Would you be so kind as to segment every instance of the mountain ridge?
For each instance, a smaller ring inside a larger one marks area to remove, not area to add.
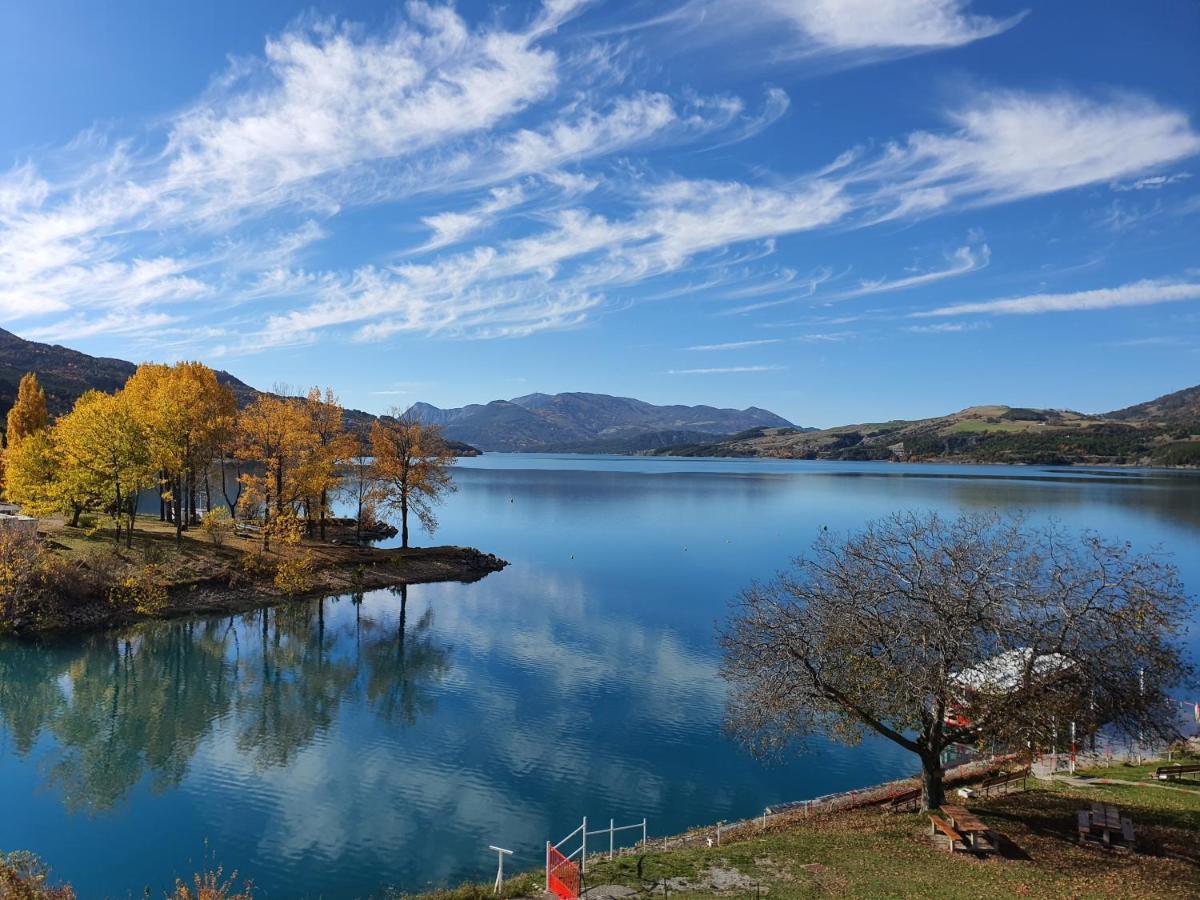
[[[471,452],[471,445],[497,450],[733,456],[821,459],[960,460],[974,462],[1132,464],[1200,466],[1200,384],[1108,413],[1086,414],[1068,410],[979,405],[942,416],[842,426],[824,429],[802,428],[758,406],[739,410],[706,406],[656,405],[632,398],[582,392],[537,393],[445,410],[419,401],[409,411],[428,423],[442,425],[448,438],[463,452]],[[0,327],[0,417],[11,407],[21,376],[30,370],[39,374],[51,413],[62,414],[87,389],[118,390],[137,366],[117,358],[91,356],[64,346],[28,341]],[[264,394],[226,371],[217,371],[218,380],[230,386],[241,406]],[[346,409],[345,422],[354,431],[365,431],[377,417],[361,410]],[[463,432],[486,438],[480,442],[464,439]]]
[[[701,405],[656,405],[634,398],[587,392],[566,392],[554,394],[534,393],[507,400],[443,409],[421,401],[410,406],[405,414],[443,427],[446,437],[467,442],[486,450],[509,452],[552,451],[579,452],[586,447],[606,447],[611,452],[638,452],[666,445],[672,439],[730,435],[752,427],[796,427],[782,417],[756,406],[741,410]]]
[[[1061,409],[1039,409],[993,405],[972,406],[951,414],[920,419],[856,424],[803,432],[782,428],[750,430],[719,441],[682,444],[653,450],[656,455],[759,457],[805,459],[924,461],[932,460],[995,463],[1182,466],[1200,466],[1200,385],[1111,413],[1092,415]]]

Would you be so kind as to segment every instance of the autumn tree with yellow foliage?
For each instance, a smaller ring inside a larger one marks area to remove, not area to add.
[[[338,488],[342,475],[342,469],[354,452],[354,445],[344,426],[344,410],[338,398],[330,387],[323,392],[313,386],[302,402],[308,439],[297,475],[308,521],[308,529],[311,534],[314,517],[318,522],[320,539],[325,540],[330,497]]]
[[[62,466],[71,473],[70,478],[86,487],[86,497],[98,499],[98,505],[113,519],[117,542],[121,543],[123,527],[126,547],[131,545],[139,492],[155,485],[155,469],[147,433],[125,390],[112,395],[93,390],[82,394],[71,411],[56,422],[53,431],[58,457]]]
[[[387,421],[377,420],[372,426],[371,441],[375,479],[382,505],[399,513],[401,518],[402,547],[409,547],[409,511],[414,512],[424,529],[431,535],[436,529],[438,522],[433,508],[445,499],[445,495],[456,490],[450,473],[456,457],[443,438],[439,428],[422,424],[419,420],[408,418],[395,411]]]
[[[48,421],[45,394],[39,383],[35,373],[28,372],[19,381],[18,392],[13,405],[8,412],[6,424],[6,447],[13,448],[25,437],[45,429]],[[5,469],[7,462],[3,454],[0,454],[0,487],[6,482]]]
[[[300,468],[311,440],[307,429],[308,421],[303,408],[296,399],[265,394],[260,396],[243,410],[237,421],[237,444],[235,452],[240,459],[261,464],[262,468],[244,472],[240,477],[250,501],[262,503],[264,515],[262,534],[262,550],[270,550],[271,522],[292,511],[292,505],[304,491]]]
[[[178,544],[184,528],[197,521],[197,484],[206,474],[213,459],[226,440],[235,420],[236,406],[231,390],[220,384],[213,369],[197,362],[180,362],[173,366],[150,364],[140,365],[123,390],[145,432],[151,459],[159,472],[161,496],[169,504]]]
[[[13,405],[8,412],[6,423],[6,445],[13,448],[22,438],[47,428],[48,418],[45,394],[39,383],[35,373],[29,372],[20,379],[17,395]]]

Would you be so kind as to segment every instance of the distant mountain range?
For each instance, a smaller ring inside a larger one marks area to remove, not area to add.
[[[1129,408],[1094,416],[1070,411],[988,406],[973,407],[944,416],[915,420],[898,420],[805,431],[785,428],[755,428],[719,441],[698,442],[657,450],[660,454],[688,456],[725,456],[857,460],[935,460],[1006,463],[1200,466],[1200,384]]]
[[[133,363],[115,358],[95,357],[65,347],[26,340],[0,328],[0,431],[3,425],[3,419],[15,399],[20,378],[27,372],[35,372],[46,395],[48,411],[53,415],[59,415],[69,410],[80,395],[91,388],[111,392],[120,389],[137,368]],[[245,406],[263,393],[248,385],[226,371],[216,370],[216,376],[220,382],[230,387],[239,406]],[[346,409],[344,418],[347,427],[356,431],[366,431],[377,417],[360,410]],[[453,449],[467,456],[475,449],[464,445]]]
[[[536,394],[446,410],[420,402],[407,411],[427,423],[441,425],[457,450],[542,451],[863,460],[956,460],[980,462],[1183,465],[1200,466],[1200,385],[1104,414],[982,405],[939,417],[849,425],[826,429],[801,428],[762,408],[722,409],[709,406],[658,406],[634,399],[587,393]],[[28,341],[0,328],[0,423],[14,399],[20,377],[29,370],[38,373],[52,414],[62,414],[86,389],[117,390],[137,367],[121,359],[93,357],[68,348]],[[243,406],[261,393],[227,372],[216,373]],[[352,430],[366,430],[376,417],[360,410],[346,410],[346,423]]]
[[[534,394],[446,410],[423,402],[412,405],[406,414],[443,427],[446,436],[487,450],[515,452],[546,451],[575,452],[642,452],[668,446],[712,440],[752,428],[767,427],[796,429],[789,421],[769,411],[752,406],[743,410],[681,405],[660,406],[630,398],[591,393]]]

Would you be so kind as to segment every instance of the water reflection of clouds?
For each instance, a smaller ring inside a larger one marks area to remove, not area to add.
[[[765,771],[718,734],[724,692],[711,633],[728,597],[753,578],[768,575],[807,545],[821,525],[844,529],[904,506],[945,509],[1023,508],[1036,518],[1057,515],[1070,527],[1092,526],[1145,544],[1163,542],[1185,558],[1200,523],[1200,481],[1035,474],[1044,481],[874,467],[866,471],[766,468],[673,464],[681,471],[665,472],[641,474],[465,470],[443,517],[442,540],[477,544],[511,559],[513,566],[474,585],[414,585],[406,601],[390,592],[282,607],[228,619],[157,623],[123,637],[99,634],[46,646],[0,644],[0,723],[16,752],[0,760],[0,774],[19,785],[50,785],[61,807],[101,813],[89,843],[134,846],[140,840],[221,841],[225,864],[241,868],[268,891],[302,877],[314,893],[366,893],[384,878],[409,886],[486,872],[480,849],[499,840],[515,844],[533,866],[541,840],[572,827],[579,815],[650,818],[655,831],[750,813],[768,803],[841,789],[912,768],[905,752],[877,741],[847,752],[816,742],[801,763]],[[151,809],[172,817],[178,836],[139,835],[137,824]],[[46,825],[30,839],[52,851],[55,831]],[[1198,561],[1178,558],[1194,586]],[[152,782],[163,792],[151,802],[138,787]],[[139,816],[107,815],[127,803]],[[81,827],[60,809],[60,827]],[[0,845],[15,838],[0,821]]]

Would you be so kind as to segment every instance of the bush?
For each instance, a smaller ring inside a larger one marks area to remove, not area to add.
[[[203,533],[207,536],[214,546],[223,546],[233,529],[233,520],[226,507],[217,507],[208,511],[203,517],[200,526]]]
[[[270,540],[276,542],[287,545],[294,545],[300,542],[304,534],[305,524],[294,512],[289,510],[272,519],[266,529]]]
[[[42,545],[34,536],[2,529],[0,533],[0,609],[5,620],[11,620],[24,612],[40,598],[46,554]]]
[[[224,879],[222,870],[219,866],[216,870],[195,875],[191,886],[177,879],[174,891],[168,896],[168,900],[253,900],[252,884],[247,880],[239,891],[236,885],[237,871],[233,872],[229,879]]]
[[[310,553],[305,555],[282,560],[278,565],[274,580],[275,586],[281,591],[289,596],[295,596],[312,590],[314,579],[314,562]]]
[[[255,578],[274,573],[274,564],[262,551],[251,551],[242,554],[239,560],[239,567],[244,574],[251,578]]]
[[[75,900],[76,895],[70,886],[53,886],[49,884],[49,869],[33,854],[23,851],[6,854],[0,853],[0,897],[13,900]]]
[[[168,592],[160,571],[155,565],[145,565],[139,570],[120,579],[109,588],[109,601],[115,606],[129,608],[143,615],[153,615],[161,612],[168,602]]]

